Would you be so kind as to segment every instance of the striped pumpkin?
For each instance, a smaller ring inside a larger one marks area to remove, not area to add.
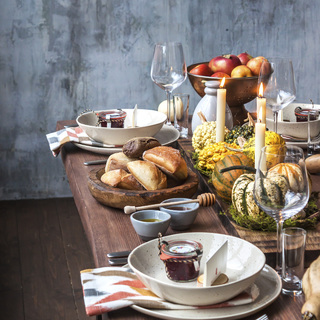
[[[247,156],[242,153],[238,153],[233,155],[228,155],[216,163],[212,175],[212,183],[218,195],[224,200],[228,202],[232,201],[231,200],[232,190],[233,185],[237,178],[243,174],[249,172],[244,169],[231,170],[220,174],[220,170],[232,166],[242,166],[253,167],[254,163],[252,159],[248,158]]]
[[[269,169],[268,174],[271,173],[277,173],[286,177],[287,178],[291,189],[297,192],[302,191],[303,189],[303,183],[302,185],[303,179],[301,169],[299,165],[298,164],[290,163],[280,163]],[[310,177],[308,177],[309,183],[310,193],[311,191],[311,181]]]

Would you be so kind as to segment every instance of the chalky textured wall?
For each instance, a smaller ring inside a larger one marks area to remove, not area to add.
[[[4,0],[1,5],[0,18],[0,109],[0,152],[1,156],[0,175],[0,199],[37,198],[71,196],[61,159],[52,157],[44,134],[54,131],[57,120],[72,119],[86,108],[115,107],[133,107],[136,102],[141,108],[155,108],[165,97],[164,92],[151,82],[149,73],[154,43],[165,40],[177,40],[183,43],[187,64],[208,60],[223,53],[238,53],[247,51],[253,55],[274,56],[286,56],[292,58],[296,75],[297,101],[308,102],[310,98],[319,104],[320,65],[318,55],[320,44],[318,21],[320,14],[320,4],[318,0],[162,0],[22,0],[16,1]],[[193,110],[200,99],[187,80],[179,90],[191,93],[191,109]]]

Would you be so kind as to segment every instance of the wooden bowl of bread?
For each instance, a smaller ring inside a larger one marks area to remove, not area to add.
[[[198,179],[197,174],[187,167],[188,166],[178,150],[171,147],[163,146],[154,138],[146,137],[148,138],[136,138],[128,141],[124,146],[122,152],[112,154],[108,159],[105,168],[93,170],[89,173],[88,186],[91,193],[96,200],[105,205],[122,209],[126,206],[140,206],[159,203],[167,199],[180,197],[191,198],[197,190],[198,186]]]

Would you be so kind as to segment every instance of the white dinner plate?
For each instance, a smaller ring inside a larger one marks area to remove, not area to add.
[[[154,136],[161,144],[162,145],[166,145],[170,144],[174,142],[178,139],[180,135],[179,131],[172,126],[170,126],[164,125],[158,133]],[[122,151],[122,147],[114,148],[100,147],[92,146],[74,142],[75,145],[80,148],[84,150],[89,151],[100,154],[107,155]]]
[[[280,278],[273,268],[267,265],[265,265],[260,275],[255,282],[260,291],[258,298],[252,303],[246,305],[213,309],[182,310],[171,310],[149,309],[138,306],[132,306],[133,309],[147,315],[162,319],[177,320],[181,319],[186,320],[226,320],[239,319],[253,314],[261,310],[274,302],[281,292],[281,282]]]

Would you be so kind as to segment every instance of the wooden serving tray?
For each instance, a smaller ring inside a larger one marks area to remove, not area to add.
[[[168,188],[154,191],[140,191],[128,190],[111,187],[101,182],[100,178],[105,171],[103,167],[102,169],[94,169],[89,173],[88,182],[88,187],[92,195],[98,202],[111,207],[123,209],[126,205],[133,206],[141,206],[160,203],[165,200],[171,198],[190,198],[197,192],[199,180],[197,174],[189,168],[188,171],[188,178],[183,183],[179,184],[175,181],[169,178],[168,179]]]
[[[272,253],[276,252],[276,232],[267,232],[250,230],[239,226],[232,220],[231,216],[227,214],[229,205],[220,198],[216,193],[212,184],[207,181],[210,180],[195,169],[194,169],[197,173],[199,178],[200,186],[205,192],[213,192],[216,196],[216,201],[221,212],[227,213],[223,215],[219,214],[219,217],[225,227],[231,235],[239,237],[250,242],[260,248],[265,253]],[[320,250],[320,223],[318,223],[316,230],[307,230],[307,237],[306,250],[311,251]],[[177,141],[180,151],[182,152],[187,163],[190,168],[194,168],[194,162],[192,158],[193,149],[191,139],[185,139]],[[316,176],[312,175],[312,181],[313,191],[320,191],[320,176]],[[320,253],[314,252],[315,256]]]

